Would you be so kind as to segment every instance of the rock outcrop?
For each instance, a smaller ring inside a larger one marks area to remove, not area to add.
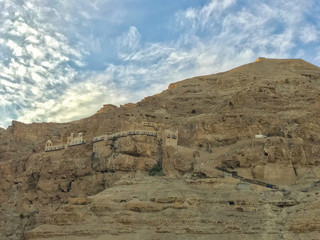
[[[320,209],[317,199],[319,193],[320,161],[320,68],[301,60],[261,59],[260,60],[222,73],[188,79],[171,84],[168,89],[159,94],[145,98],[141,102],[120,106],[106,105],[94,116],[68,123],[38,123],[26,124],[14,121],[7,130],[0,129],[0,217],[0,239],[195,239],[240,239],[293,239],[296,235],[300,239],[317,239],[320,228],[318,216]],[[115,138],[102,143],[99,153],[93,151],[93,137],[136,129],[143,129],[158,132],[157,136],[130,136]],[[45,152],[45,142],[50,139],[55,144],[65,141],[70,134],[82,132],[85,143],[56,151]],[[232,175],[276,185],[279,189],[271,189],[252,184],[248,190],[238,190],[237,185],[242,178],[230,178]],[[167,144],[166,130],[178,133],[176,137],[178,146]]]

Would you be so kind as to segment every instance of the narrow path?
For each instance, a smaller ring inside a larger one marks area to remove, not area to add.
[[[264,182],[256,180],[245,178],[241,176],[237,175],[237,173],[236,172],[232,172],[226,169],[220,167],[216,167],[217,170],[227,173],[234,178],[241,180],[241,181],[262,186],[269,188],[275,189],[283,191],[287,191],[284,189],[280,189],[278,186]]]
[[[157,132],[152,131],[138,130],[130,130],[132,131],[127,131],[117,132],[109,135],[105,135],[99,136],[93,138],[93,142],[101,141],[106,140],[110,140],[122,137],[125,137],[133,135],[143,135],[157,137]]]

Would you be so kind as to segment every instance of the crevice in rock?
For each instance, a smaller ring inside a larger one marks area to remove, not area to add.
[[[37,173],[32,173],[28,178],[28,183],[29,189],[36,190],[36,188],[40,178],[40,173],[36,172]]]
[[[298,174],[295,167],[292,165],[295,175],[296,176],[298,176]]]
[[[136,152],[123,152],[123,154],[124,154],[135,157],[141,157],[141,154]]]

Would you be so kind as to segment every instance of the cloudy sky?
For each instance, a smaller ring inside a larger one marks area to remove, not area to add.
[[[0,128],[10,126],[12,119],[28,123],[47,121],[62,122],[78,119],[89,116],[99,110],[103,104],[111,103],[117,105],[129,102],[136,102],[146,96],[154,94],[166,89],[169,83],[194,76],[220,72],[253,61],[260,56],[282,58],[302,58],[320,67],[320,2],[316,0],[258,0],[88,0],[0,0]]]

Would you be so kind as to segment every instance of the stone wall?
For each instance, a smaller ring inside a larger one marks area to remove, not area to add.
[[[107,145],[107,141],[113,141],[119,138],[128,137],[130,136],[141,135],[153,137],[157,137],[157,132],[152,131],[138,130],[131,130],[129,131],[125,131],[114,133],[109,135],[105,135],[94,137],[93,142],[93,152],[98,154],[102,152],[106,146]]]
[[[83,139],[83,134],[81,133],[76,133],[78,134],[71,133],[71,134],[68,138],[67,142],[67,146],[71,146],[78,145],[85,143],[85,141]]]
[[[137,135],[142,135],[146,136],[155,137],[159,140],[162,139],[164,146],[172,146],[176,147],[178,142],[178,130],[164,130],[160,135],[157,131],[137,130],[131,130],[129,131],[125,131],[113,133],[113,134],[97,136],[93,138],[92,143],[93,141],[93,153],[101,153],[106,146],[107,145],[107,141],[111,141],[115,140],[119,138]],[[75,134],[71,133],[67,140],[67,144],[65,145],[62,144],[53,146],[52,142],[49,139],[46,144],[45,151],[49,151],[60,150],[72,146],[84,144],[83,135],[82,133]],[[145,121],[144,126],[152,127],[153,126],[157,126],[156,123],[146,122]]]
[[[45,151],[47,151],[52,148],[53,144],[51,140],[49,140],[46,142]]]
[[[51,151],[55,151],[60,150],[73,146],[84,144],[85,142],[83,139],[83,134],[81,133],[75,134],[71,133],[70,136],[67,137],[67,144],[63,144],[61,139],[61,144],[55,145],[54,146],[51,140],[46,141],[45,150],[46,152]]]
[[[178,131],[176,130],[164,130],[163,142],[165,145],[166,146],[172,146],[176,147],[178,144]]]
[[[65,145],[63,144],[53,145],[52,141],[50,140],[49,139],[46,143],[45,150],[46,152],[50,151],[54,151],[64,149],[65,147]]]

